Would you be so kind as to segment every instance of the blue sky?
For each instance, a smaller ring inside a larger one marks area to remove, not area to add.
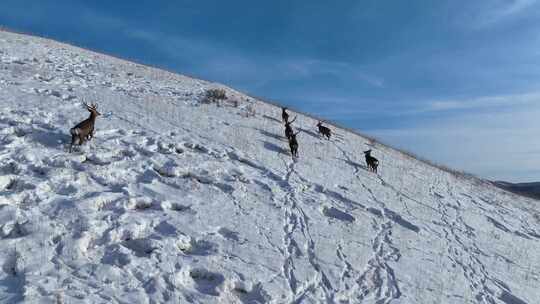
[[[515,181],[540,181],[540,85],[540,4],[535,0],[445,1],[317,1],[203,1],[97,1],[57,0],[53,1],[1,0],[0,24],[18,30],[25,31],[205,79],[223,83],[255,95],[324,117],[378,138],[387,143],[416,153],[423,157],[488,178]]]

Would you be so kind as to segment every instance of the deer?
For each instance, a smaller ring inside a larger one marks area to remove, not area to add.
[[[69,151],[71,154],[73,145],[82,145],[86,141],[92,139],[94,135],[94,131],[95,121],[98,116],[102,114],[97,111],[97,104],[88,105],[87,103],[83,102],[83,104],[90,113],[89,117],[70,129],[70,133],[72,137],[72,140]]]
[[[319,121],[317,125],[316,125],[318,128],[318,133],[323,135],[324,136],[329,140],[330,140],[331,134],[331,129],[330,129],[327,127],[322,125],[323,122]]]
[[[291,137],[289,139],[289,145],[293,159],[298,157],[298,143],[296,137],[300,131],[299,131],[295,133],[291,133]]]
[[[291,126],[292,123],[296,120],[297,116],[295,116],[295,118],[291,121],[290,122],[288,121],[285,122],[285,135],[289,141],[291,137],[294,132]]]
[[[368,170],[373,171],[371,172],[377,173],[377,169],[379,162],[375,157],[371,156],[371,148],[370,150],[364,151],[366,163],[368,167]]]
[[[288,122],[289,114],[285,111],[289,108],[285,107],[280,108],[282,109],[282,121],[284,122]]]

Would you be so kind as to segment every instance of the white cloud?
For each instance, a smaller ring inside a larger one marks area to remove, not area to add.
[[[474,112],[458,117],[452,117],[417,124],[413,127],[387,130],[374,130],[367,132],[378,137],[384,142],[394,145],[454,168],[464,170],[491,179],[515,181],[536,181],[540,180],[540,151],[539,133],[540,129],[540,103],[503,112],[491,113],[481,111]]]
[[[454,110],[467,110],[507,107],[514,107],[540,103],[540,92],[532,92],[530,93],[487,96],[474,98],[458,99],[452,99],[436,100],[418,103],[415,109],[408,112],[410,114],[433,112],[438,112]]]
[[[317,75],[326,74],[332,75],[339,79],[345,78],[365,83],[376,88],[384,88],[384,82],[382,78],[363,72],[361,68],[345,62],[322,60],[311,58],[300,58],[296,57],[286,58],[271,58],[263,57],[258,54],[249,54],[232,46],[223,44],[213,41],[208,41],[140,29],[130,29],[124,31],[127,36],[153,44],[155,48],[174,58],[182,57],[184,60],[189,59],[201,60],[198,63],[199,69],[213,75],[220,75],[224,81],[228,78],[249,82],[251,87],[256,83],[255,87],[262,86],[272,80],[281,80],[285,78],[298,79],[308,79]]]
[[[538,0],[488,0],[490,1],[473,2],[465,9],[465,13],[460,20],[476,29],[483,29],[511,19],[529,12],[530,8],[538,4]]]
[[[349,77],[355,80],[361,81],[379,89],[384,87],[384,80],[379,77],[363,72],[362,69],[350,63],[344,62],[323,60],[309,58],[305,59],[290,59],[282,64],[291,70],[296,72],[300,75],[308,77],[317,74],[321,74],[325,73],[334,75],[338,77]]]

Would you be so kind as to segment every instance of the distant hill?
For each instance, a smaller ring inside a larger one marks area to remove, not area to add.
[[[494,181],[493,184],[505,190],[521,195],[540,200],[540,182],[522,183],[512,183],[501,181]]]

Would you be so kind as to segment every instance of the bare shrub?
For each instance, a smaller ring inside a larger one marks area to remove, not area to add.
[[[216,103],[217,105],[221,104],[219,102],[227,99],[226,93],[224,89],[214,88],[212,89],[207,89],[205,93],[205,95],[203,99],[203,102],[208,103]]]
[[[248,105],[244,107],[242,113],[241,111],[241,116],[246,117],[244,118],[252,117],[256,116],[256,113],[255,108],[253,104],[248,104]]]

